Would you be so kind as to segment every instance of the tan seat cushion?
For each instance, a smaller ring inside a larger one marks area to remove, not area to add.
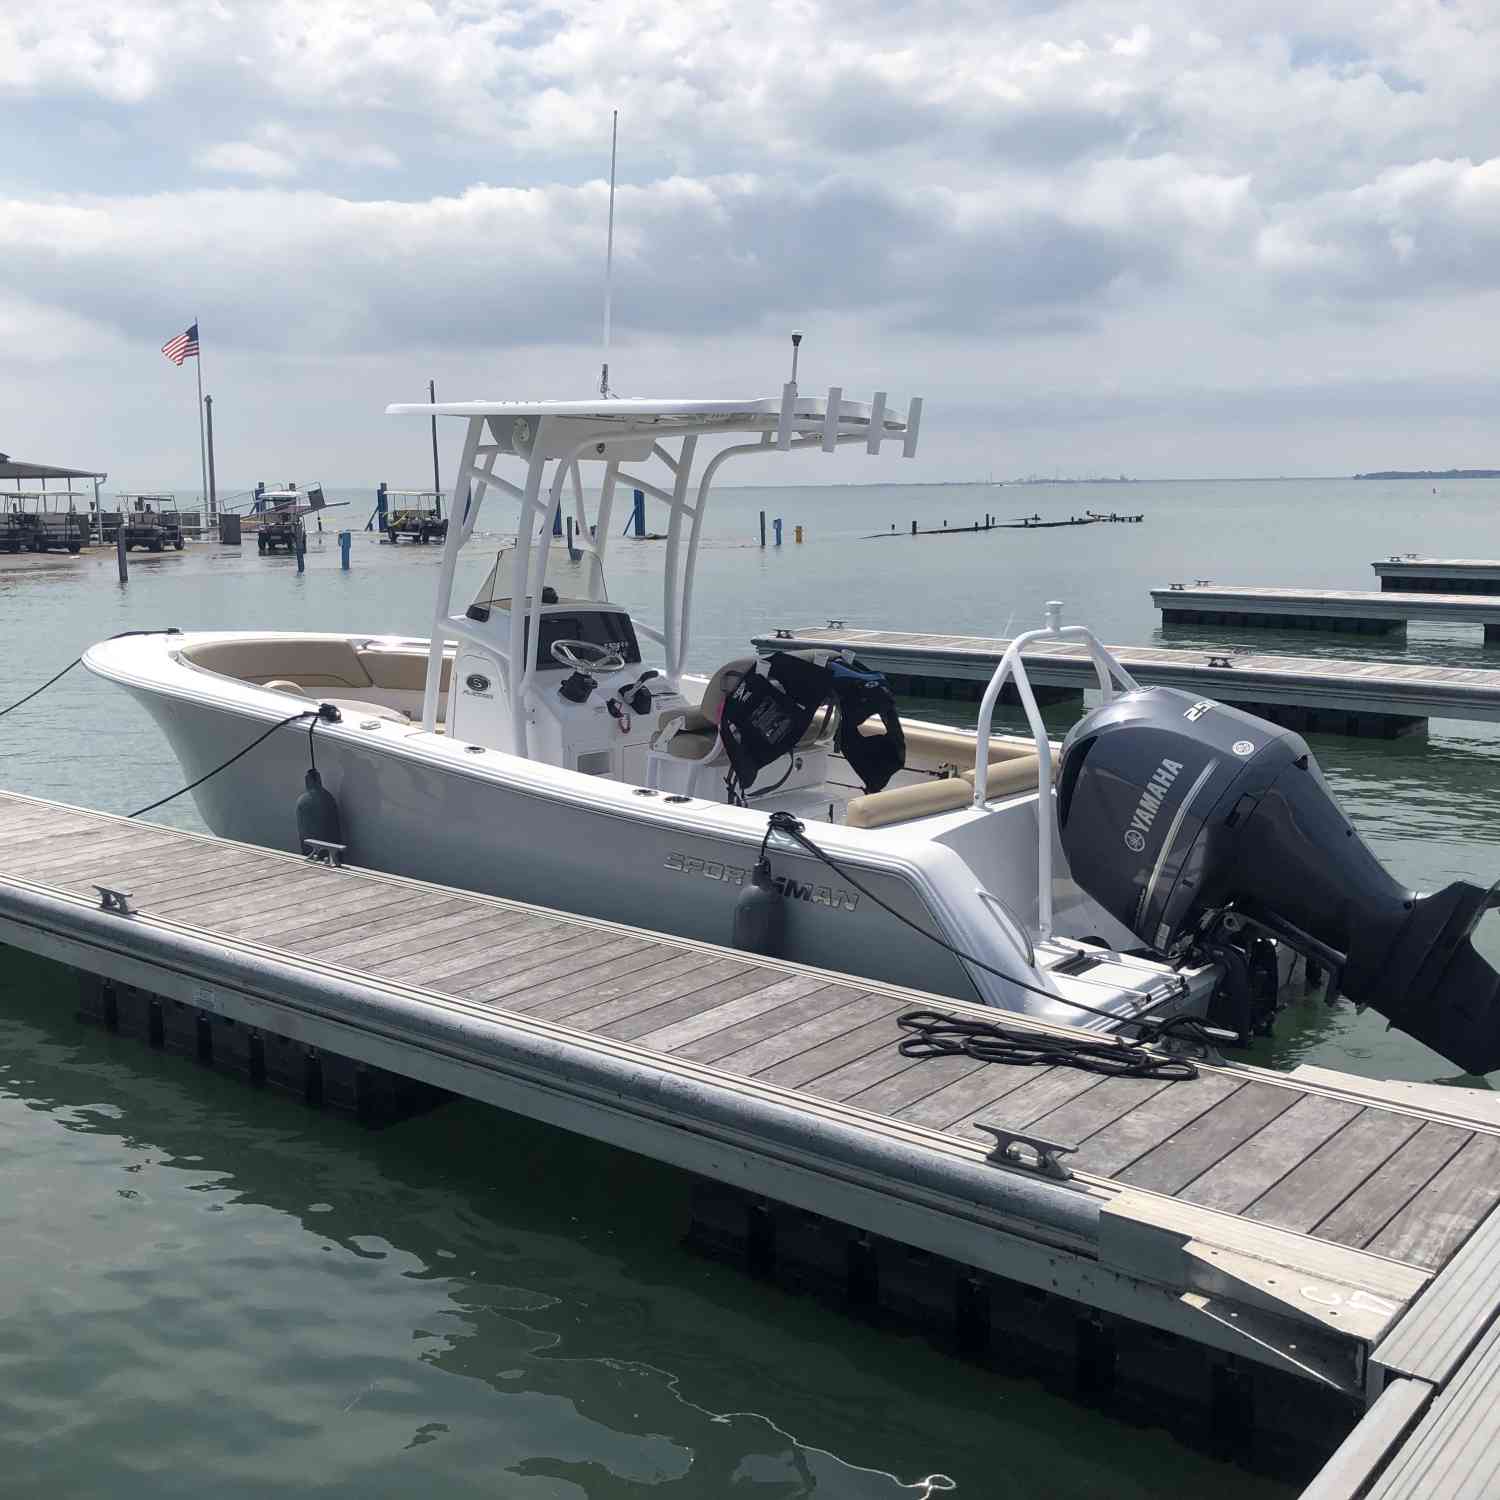
[[[281,637],[207,643],[182,651],[183,658],[198,667],[259,685],[278,679],[294,681],[306,689],[326,687],[369,687],[373,683],[348,639],[333,636]]]
[[[852,798],[846,806],[845,823],[851,827],[872,828],[929,816],[961,808],[973,800],[973,786],[960,777],[936,778],[919,783]]]
[[[990,761],[986,786],[987,799],[993,799],[1037,791],[1040,777],[1040,761],[1035,752],[1025,752],[1006,761]],[[977,776],[973,769],[962,773],[960,778],[972,788]],[[1057,761],[1054,757],[1053,776],[1055,781]]]
[[[906,748],[906,765],[914,769],[935,770],[942,765],[952,765],[961,770],[973,767],[978,752],[975,734],[954,730],[903,725]],[[1028,745],[991,739],[990,747],[990,764],[1035,754]],[[885,729],[878,718],[872,718],[860,725],[860,733],[867,737],[883,734]]]
[[[707,758],[714,750],[718,742],[718,729],[695,729],[683,728],[670,737],[665,746],[667,753],[679,759],[700,760]]]
[[[428,657],[426,651],[401,651],[366,648],[356,653],[372,684],[380,688],[421,693],[425,688]],[[442,665],[441,690],[447,691],[451,679],[452,658],[445,655]]]
[[[755,667],[757,658],[745,657],[726,662],[709,678],[699,705],[681,711],[689,730],[694,731],[710,728],[717,730],[719,717],[724,701],[738,686],[743,677]]]
[[[848,826],[867,828],[882,826],[956,810],[971,803],[974,795],[975,772],[970,770],[957,777],[940,778],[853,798],[847,804],[845,821]],[[990,763],[986,791],[989,800],[1035,792],[1039,782],[1039,758],[1033,752],[1003,761]]]

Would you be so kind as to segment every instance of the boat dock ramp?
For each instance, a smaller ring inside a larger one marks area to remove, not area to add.
[[[1202,582],[1191,584],[1176,583],[1150,592],[1164,624],[1227,625],[1380,634],[1404,631],[1409,620],[1483,624],[1485,645],[1500,644],[1500,599],[1470,593],[1402,592],[1391,590],[1326,590],[1262,586],[1223,586]]]
[[[1426,558],[1409,554],[1376,561],[1371,566],[1379,579],[1381,591],[1500,595],[1500,560]]]
[[[1499,1387],[1500,1107],[1483,1091],[1373,1082],[1305,1067],[1286,1075],[1211,1057],[1151,1078],[900,1054],[898,1017],[915,1007],[994,1021],[997,1013],[889,985],[10,794],[0,794],[0,941],[76,970],[85,1015],[160,1048],[377,1119],[397,1117],[456,1093],[639,1153],[694,1173],[693,1240],[762,1274],[927,1331],[989,1367],[1037,1377],[1258,1468],[1306,1479],[1329,1460],[1310,1497],[1364,1494],[1408,1495],[1408,1473],[1455,1476],[1422,1494],[1479,1495],[1489,1471],[1461,1466],[1490,1425]],[[1016,1030],[1055,1043],[1087,1035],[1007,1015]]]
[[[1171,686],[1233,704],[1295,730],[1387,739],[1424,731],[1430,717],[1500,722],[1500,670],[1287,656],[1232,650],[1109,646],[1126,670],[1143,684]],[[896,690],[910,695],[979,698],[1009,644],[1008,640],[960,635],[854,629],[836,621],[825,627],[799,627],[754,637],[756,650],[847,648],[873,669],[886,673]],[[1042,702],[1064,700],[1096,685],[1095,671],[1082,645],[1038,641],[1022,653],[1027,673]]]

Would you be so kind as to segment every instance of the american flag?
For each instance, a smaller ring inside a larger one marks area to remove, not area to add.
[[[198,326],[196,322],[184,332],[175,336],[162,346],[162,353],[176,365],[180,366],[188,357],[199,358],[199,341]]]

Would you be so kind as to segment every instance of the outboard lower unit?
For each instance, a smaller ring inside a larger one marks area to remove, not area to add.
[[[1342,814],[1302,737],[1234,708],[1156,686],[1129,692],[1083,717],[1064,742],[1057,785],[1061,839],[1075,882],[1153,949],[1174,958],[1195,949],[1207,954],[1226,930],[1271,935],[1335,971],[1338,991],[1359,1005],[1367,1005],[1469,1073],[1500,1069],[1500,975],[1469,943],[1479,916],[1500,901],[1495,892],[1461,881],[1424,897],[1395,882]]]

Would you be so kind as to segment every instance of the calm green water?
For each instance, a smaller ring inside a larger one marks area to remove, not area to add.
[[[0,1258],[0,1495],[172,1495],[801,1496],[920,1496],[939,1472],[971,1496],[1283,1494],[1188,1453],[1161,1435],[1126,1427],[767,1289],[680,1250],[686,1195],[677,1174],[462,1103],[375,1134],[77,1025],[68,976],[8,953],[0,970]],[[712,667],[765,627],[825,621],[1001,635],[1033,624],[1050,597],[1118,643],[1162,640],[1146,587],[1172,579],[1372,587],[1369,561],[1397,550],[1480,557],[1500,553],[1499,486],[1325,482],[1083,487],[725,490],[708,529],[697,593],[696,665]],[[353,571],[340,574],[332,535],[301,578],[290,561],[204,547],[178,557],[133,557],[129,588],[118,588],[112,556],[0,570],[0,705],[38,684],[95,638],[130,627],[264,627],[426,632],[437,554],[357,542]],[[1500,874],[1500,737],[1485,727],[1435,722],[1427,742],[1315,741],[1316,754],[1361,830],[1400,878],[1424,887]],[[176,764],[151,724],[123,695],[77,672],[0,724],[6,787],[124,812],[180,785]],[[1443,1061],[1368,1016],[1308,1005],[1288,1015],[1258,1061],[1308,1060],[1377,1076],[1442,1079]],[[1413,626],[1405,645],[1258,632],[1212,637],[1299,652],[1485,664],[1478,628]],[[1145,525],[866,540],[867,534],[994,514],[1069,515],[1087,507],[1147,512]],[[658,546],[621,542],[609,563],[612,594],[656,617]],[[759,508],[809,528],[806,544],[763,553],[752,543]],[[495,544],[475,540],[462,572],[477,583]],[[194,827],[187,801],[158,815]]]

